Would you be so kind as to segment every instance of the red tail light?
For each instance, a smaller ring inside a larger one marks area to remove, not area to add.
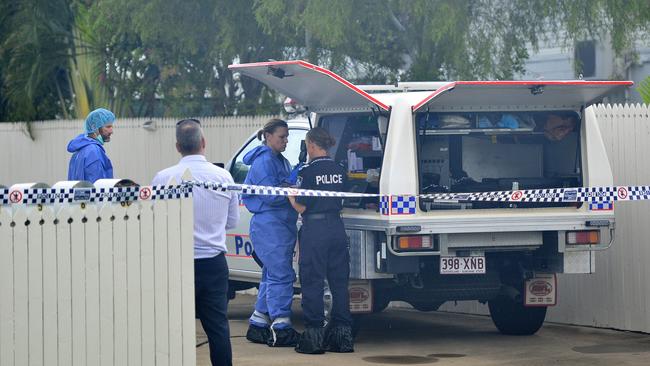
[[[403,250],[412,250],[433,249],[433,241],[431,235],[421,235],[417,236],[403,236],[399,237],[398,242],[398,249]]]
[[[600,232],[593,230],[591,231],[570,231],[566,233],[566,244],[581,244],[585,245],[600,244]]]

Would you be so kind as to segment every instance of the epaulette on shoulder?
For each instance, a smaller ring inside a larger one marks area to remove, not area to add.
[[[309,164],[307,163],[303,164],[299,169],[299,171],[301,171],[307,168],[308,166],[309,168]]]

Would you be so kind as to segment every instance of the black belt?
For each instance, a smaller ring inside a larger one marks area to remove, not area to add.
[[[303,220],[309,221],[312,220],[320,220],[324,219],[337,217],[340,218],[340,213],[338,212],[332,212],[330,213],[318,213],[308,214],[303,216]]]

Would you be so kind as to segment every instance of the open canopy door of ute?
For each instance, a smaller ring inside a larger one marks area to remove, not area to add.
[[[568,109],[577,110],[584,106],[598,101],[605,95],[634,84],[630,81],[590,81],[577,80],[573,81],[462,81],[452,82],[436,90],[420,102],[412,107],[414,113],[429,110],[483,110],[542,109]]]
[[[311,111],[316,112],[347,111],[369,111],[378,109],[388,111],[389,107],[333,72],[306,62],[297,60],[298,61],[280,61],[229,65],[229,67],[233,72],[237,72],[255,79],[265,84],[271,88],[295,100],[306,107]]]

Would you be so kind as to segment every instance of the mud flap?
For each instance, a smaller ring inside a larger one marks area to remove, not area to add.
[[[372,306],[373,302],[373,290],[371,281],[367,280],[350,280],[348,289],[349,293],[350,311],[353,314],[371,313],[373,310]]]
[[[524,305],[528,307],[547,306],[552,306],[556,305],[557,299],[557,283],[556,274],[536,273],[534,277],[524,282],[524,295],[525,293],[524,301]]]

